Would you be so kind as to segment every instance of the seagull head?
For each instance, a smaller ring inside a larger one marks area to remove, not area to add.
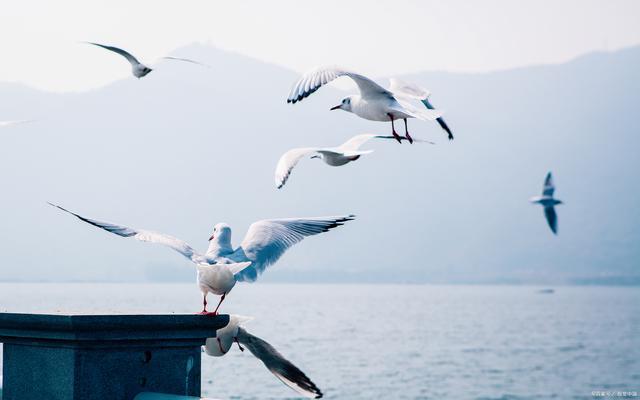
[[[225,223],[219,223],[214,226],[213,231],[209,239],[209,241],[215,240],[219,243],[224,242],[230,242],[231,238],[231,229],[229,225]]]
[[[349,96],[342,99],[341,103],[335,106],[330,108],[330,110],[334,110],[341,109],[347,111],[351,111],[352,109],[352,96]]]

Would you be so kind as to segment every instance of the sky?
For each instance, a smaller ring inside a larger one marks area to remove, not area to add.
[[[320,2],[270,1],[221,2],[217,1],[68,1],[24,0],[4,7],[0,19],[0,46],[3,50],[3,60],[0,64],[0,81],[18,82],[49,91],[82,91],[103,86],[129,75],[129,65],[113,55],[80,43],[91,41],[119,46],[127,49],[144,62],[150,63],[180,47],[195,43],[211,45],[301,72],[318,65],[337,64],[374,76],[393,75],[422,71],[481,72],[538,64],[561,63],[585,53],[597,50],[613,50],[640,44],[640,2],[630,1],[396,1],[373,5],[370,1],[324,1]]]

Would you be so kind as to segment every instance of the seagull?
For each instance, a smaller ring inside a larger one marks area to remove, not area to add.
[[[294,84],[286,101],[293,104],[304,99],[324,85],[340,77],[345,76],[349,77],[357,84],[360,94],[347,96],[337,105],[331,108],[331,110],[339,109],[353,113],[362,118],[374,121],[391,121],[392,135],[401,144],[401,136],[396,133],[393,122],[398,119],[403,119],[405,126],[405,136],[409,142],[414,143],[408,132],[407,123],[407,118],[415,118],[423,120],[435,120],[441,116],[442,112],[431,109],[419,109],[408,102],[406,98],[396,95],[365,76],[336,67],[331,66],[317,68],[306,73]]]
[[[295,218],[257,221],[251,225],[241,245],[235,251],[230,247],[231,229],[226,223],[220,223],[214,226],[213,233],[209,239],[210,243],[206,254],[202,255],[185,242],[165,234],[118,225],[86,218],[55,204],[48,204],[70,214],[87,223],[122,237],[132,237],[141,241],[162,244],[178,252],[194,263],[197,268],[197,283],[203,295],[203,309],[200,314],[217,315],[220,306],[237,281],[255,281],[260,273],[268,266],[275,263],[287,249],[307,237],[327,231],[354,219],[353,215],[338,217]],[[207,312],[207,293],[211,293],[221,296],[214,312]]]
[[[135,77],[140,78],[145,76],[150,73],[153,69],[139,62],[133,55],[126,51],[117,47],[100,44],[92,42],[85,42],[85,43],[97,46],[111,51],[121,55],[128,60],[132,67],[132,73]],[[193,60],[183,58],[171,57],[168,56],[160,58],[163,59],[174,60],[187,62],[204,66],[208,66]]]
[[[373,152],[373,150],[359,150],[360,146],[372,139],[395,139],[395,136],[389,136],[370,134],[361,134],[353,137],[339,146],[335,147],[319,148],[313,147],[299,148],[295,148],[288,151],[281,156],[277,164],[275,174],[275,184],[278,189],[282,188],[288,179],[293,169],[302,158],[310,154],[315,153],[311,158],[319,158],[327,164],[331,166],[341,166],[353,161],[357,160],[363,155]],[[413,139],[413,141],[434,144],[431,142],[420,139]],[[400,140],[408,140],[410,139],[400,136]]]
[[[27,123],[34,122],[34,120],[8,120],[6,121],[0,121],[0,128],[12,126]]]
[[[394,93],[395,96],[418,100],[428,109],[433,110],[435,109],[429,100],[431,93],[428,91],[420,87],[410,83],[408,83],[396,78],[391,78],[389,90]],[[442,117],[438,117],[436,120],[441,127],[448,135],[448,140],[453,140],[454,137],[450,129]]]
[[[557,215],[554,206],[556,205],[563,204],[563,202],[553,197],[555,187],[551,172],[549,172],[546,176],[543,188],[542,196],[535,196],[530,199],[530,203],[539,204],[543,206],[546,219],[550,228],[554,234],[557,234]]]
[[[207,339],[204,347],[204,351],[208,356],[220,357],[225,355],[231,348],[234,342],[237,343],[239,350],[244,351],[243,345],[257,358],[264,363],[268,370],[286,385],[301,395],[308,398],[321,398],[323,395],[320,389],[299,369],[289,361],[282,356],[275,348],[265,341],[247,332],[241,325],[249,321],[254,318],[235,315],[230,315],[228,324],[223,328],[216,330],[216,337]]]

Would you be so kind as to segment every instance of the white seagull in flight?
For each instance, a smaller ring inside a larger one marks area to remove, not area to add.
[[[389,136],[369,134],[361,134],[353,137],[339,146],[322,148],[317,147],[295,148],[288,151],[281,156],[277,164],[275,172],[275,184],[278,189],[282,188],[287,181],[293,169],[302,158],[310,154],[315,153],[311,158],[319,158],[328,165],[333,166],[341,166],[357,160],[363,155],[373,152],[373,150],[359,150],[362,145],[372,139],[395,139],[394,136]],[[412,139],[417,142],[434,143],[419,139]],[[400,137],[400,140],[409,140],[404,137]]]
[[[219,357],[224,356],[231,348],[234,342],[237,343],[239,350],[244,351],[243,345],[257,358],[265,365],[270,372],[286,385],[297,392],[301,395],[308,398],[321,398],[323,395],[320,389],[298,368],[279,353],[275,348],[265,341],[247,332],[241,325],[253,318],[236,315],[230,315],[228,324],[223,328],[216,330],[216,337],[207,339],[204,348],[205,353],[210,356]]]
[[[413,144],[413,138],[408,134],[407,121],[408,117],[431,121],[441,117],[442,112],[431,109],[419,109],[408,102],[406,96],[399,96],[377,84],[372,80],[362,75],[336,67],[320,67],[305,73],[293,86],[286,101],[293,104],[307,97],[324,85],[342,76],[347,76],[357,84],[360,94],[345,97],[339,105],[333,106],[331,110],[341,109],[353,113],[362,118],[374,121],[391,121],[392,134],[400,144],[402,137],[395,132],[394,121],[401,118],[405,125],[405,136],[409,142]]]
[[[85,43],[97,46],[116,53],[124,57],[131,65],[132,69],[132,73],[135,77],[140,78],[145,76],[150,73],[153,69],[143,64],[136,59],[133,55],[126,51],[117,47],[100,44],[92,42],[85,42]],[[193,60],[183,58],[171,57],[168,56],[160,58],[162,59],[174,60],[187,62],[204,66],[208,66]]]
[[[555,188],[551,172],[549,172],[546,176],[543,188],[542,196],[535,196],[530,199],[530,203],[539,204],[543,206],[546,219],[550,228],[554,234],[557,234],[557,216],[554,205],[564,204],[563,202],[553,197]]]
[[[201,313],[216,315],[222,302],[238,281],[255,281],[259,273],[278,260],[286,250],[306,237],[321,233],[342,225],[347,221],[353,220],[354,216],[298,218],[264,220],[252,223],[241,245],[234,250],[231,246],[231,229],[226,223],[220,223],[214,226],[213,233],[209,239],[210,243],[206,254],[201,254],[184,241],[167,235],[146,230],[136,229],[86,218],[57,205],[50,203],[49,204],[74,216],[87,223],[123,237],[132,237],[140,241],[163,244],[178,252],[196,264],[198,285],[203,295],[203,309]],[[214,312],[206,311],[208,293],[222,296]]]

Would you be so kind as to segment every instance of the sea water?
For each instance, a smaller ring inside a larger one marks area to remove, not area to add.
[[[303,284],[258,284],[237,284],[222,306],[222,312],[256,317],[245,326],[249,332],[266,340],[306,373],[331,399],[592,399],[594,392],[623,391],[640,393],[640,287],[556,286],[552,294],[532,286],[359,285]],[[200,311],[201,298],[195,284],[28,284],[1,283],[0,288],[0,311],[19,312],[132,313],[187,313]],[[225,399],[273,399],[296,398],[295,393],[283,385],[247,351],[241,353],[235,346],[226,356],[219,358],[203,357],[202,383],[203,395]],[[209,300],[213,305],[218,300],[212,296]]]

